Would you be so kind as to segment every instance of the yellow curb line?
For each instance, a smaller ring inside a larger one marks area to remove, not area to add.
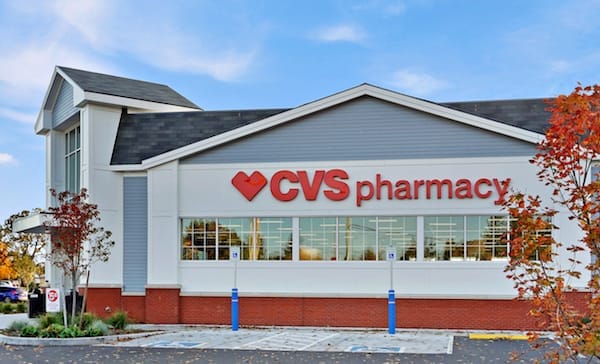
[[[528,336],[526,335],[501,334],[479,334],[471,333],[473,334],[469,334],[469,339],[474,340],[528,340]]]

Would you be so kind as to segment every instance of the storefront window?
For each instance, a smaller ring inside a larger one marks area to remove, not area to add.
[[[292,260],[292,227],[291,218],[229,218],[207,219],[182,219],[182,260],[228,260],[230,248],[234,246],[241,246],[241,260]]]
[[[412,261],[416,261],[417,249],[417,221],[416,217],[380,217],[377,219],[378,229],[379,260],[386,260],[386,249],[389,247],[395,247],[397,260]]]
[[[464,260],[465,255],[464,242],[464,216],[429,216],[424,218],[424,260],[429,261],[458,260]]]
[[[215,219],[182,219],[182,260],[212,260],[216,259],[216,223]]]
[[[397,260],[404,261],[417,261],[417,216],[361,216],[336,217],[298,217],[299,260],[328,261],[366,261],[385,260],[387,247],[395,247]],[[245,217],[241,218],[189,218],[181,220],[181,260],[228,260],[231,246],[240,246],[242,260],[263,261],[290,261],[293,256],[293,226],[291,217]],[[508,216],[490,215],[475,216],[423,216],[423,261],[483,261],[504,260],[508,259],[509,247],[506,237],[509,229]],[[551,237],[552,231],[551,218],[548,217],[548,228],[534,233],[541,237]],[[538,260],[541,254],[551,252],[550,243],[536,251],[532,259]]]
[[[376,230],[376,219],[367,217],[340,217],[338,220],[338,259],[343,261],[358,260],[377,260]]]
[[[337,218],[325,217],[314,217],[312,218],[300,218],[300,229],[299,233],[300,239],[300,260],[336,260],[337,254],[337,245],[336,241],[337,227]]]
[[[467,260],[506,260],[508,251],[505,239],[507,231],[507,216],[467,216]]]

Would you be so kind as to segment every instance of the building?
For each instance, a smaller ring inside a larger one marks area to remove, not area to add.
[[[140,322],[226,324],[230,322],[230,293],[235,284],[240,292],[240,325],[387,326],[387,291],[392,285],[396,292],[397,325],[401,327],[497,329],[532,329],[527,302],[513,300],[516,293],[504,272],[509,247],[500,238],[508,229],[507,216],[498,205],[512,188],[548,196],[550,192],[536,179],[536,170],[528,161],[535,153],[549,116],[543,99],[447,103],[435,103],[365,84],[289,109],[205,111],[167,86],[63,67],[56,67],[34,130],[46,138],[47,188],[76,191],[85,186],[101,211],[102,225],[113,233],[116,244],[109,261],[95,266],[90,279],[89,310],[98,313],[122,308]],[[562,228],[551,232],[558,239],[580,234],[563,212],[553,221]],[[397,261],[386,262],[387,248],[394,247]],[[53,270],[50,284],[58,284],[62,278]],[[228,259],[239,246],[240,262]]]

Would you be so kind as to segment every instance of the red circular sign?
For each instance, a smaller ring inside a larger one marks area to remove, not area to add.
[[[58,294],[56,290],[49,290],[47,295],[48,299],[50,302],[54,302],[57,301],[58,297]]]

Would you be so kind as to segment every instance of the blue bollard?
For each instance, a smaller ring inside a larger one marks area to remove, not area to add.
[[[232,331],[237,331],[238,329],[239,318],[238,311],[238,291],[237,287],[232,289],[231,301],[231,305],[232,325]]]
[[[389,290],[388,293],[388,333],[391,334],[395,334],[396,324],[395,300],[395,291],[393,290]]]

